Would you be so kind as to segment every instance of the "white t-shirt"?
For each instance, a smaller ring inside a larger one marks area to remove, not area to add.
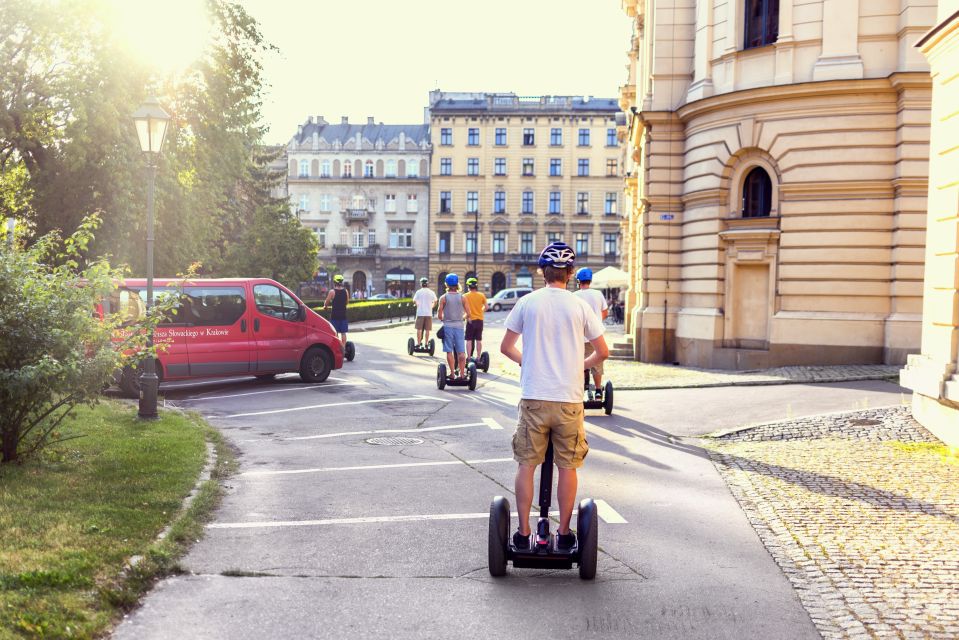
[[[604,295],[599,290],[588,288],[586,289],[580,289],[574,292],[574,295],[585,301],[594,311],[601,323],[603,320],[602,311],[609,309]],[[584,338],[585,343],[589,341]]]
[[[433,307],[437,300],[437,296],[432,290],[427,287],[422,287],[416,291],[413,297],[416,307],[416,316],[433,316]]]
[[[521,397],[525,399],[565,402],[581,402],[583,397],[584,366],[583,339],[594,340],[603,334],[605,328],[594,312],[584,301],[565,289],[544,287],[519,299],[505,322],[506,329],[522,335]]]

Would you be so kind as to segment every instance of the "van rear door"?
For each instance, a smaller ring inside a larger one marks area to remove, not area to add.
[[[274,284],[261,283],[253,285],[253,294],[254,304],[252,310],[255,365],[253,370],[257,373],[266,373],[298,370],[308,331],[306,323],[300,316],[300,306],[292,296]]]
[[[247,306],[248,298],[246,287],[242,285],[226,286],[184,286],[184,298],[180,315],[189,322],[186,339],[189,344],[189,360],[190,376],[206,377],[211,376],[244,374],[251,372],[251,331]]]

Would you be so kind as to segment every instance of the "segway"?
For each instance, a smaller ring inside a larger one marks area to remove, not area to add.
[[[576,541],[571,550],[558,547],[558,538],[549,532],[549,509],[551,502],[553,463],[553,446],[551,440],[547,448],[546,457],[541,469],[539,499],[540,515],[536,530],[536,535],[529,549],[519,549],[514,545],[510,531],[510,504],[504,496],[496,496],[491,503],[490,511],[488,541],[488,564],[490,575],[499,577],[506,574],[507,565],[510,561],[517,568],[571,569],[574,563],[578,565],[580,577],[585,580],[592,580],[596,574],[598,550],[598,511],[592,498],[581,499],[577,516]]]
[[[586,370],[584,373],[585,382],[584,387],[584,409],[596,409],[603,408],[605,415],[611,415],[613,408],[613,403],[614,389],[611,381],[607,381],[603,388],[602,399],[596,399],[596,389],[591,379],[590,371]]]
[[[421,346],[417,344],[414,338],[410,337],[407,344],[409,356],[415,353],[427,353],[431,356],[433,356],[435,351],[435,344],[434,339],[430,338],[425,346]]]
[[[467,361],[475,364],[477,369],[481,369],[484,373],[488,372],[490,361],[489,352],[483,351],[478,358],[473,357],[469,357]]]
[[[466,367],[466,378],[455,377],[454,372],[448,373],[446,364],[442,363],[438,364],[436,381],[438,390],[442,390],[447,386],[467,386],[470,391],[475,390],[477,379],[477,370],[475,362],[467,362]],[[454,352],[454,362],[458,362],[458,354]]]
[[[347,341],[345,345],[344,352],[344,357],[347,361],[352,362],[355,357],[355,346],[353,342]]]

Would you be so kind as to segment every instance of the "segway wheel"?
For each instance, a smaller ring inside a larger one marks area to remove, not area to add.
[[[488,372],[490,363],[490,357],[488,352],[483,352],[480,357],[480,362],[479,366],[484,372]]]
[[[432,357],[434,355],[435,351],[435,344],[434,339],[431,338],[428,342],[429,355]]]
[[[467,366],[468,387],[470,391],[475,390],[478,376],[477,372],[477,368],[475,363],[471,362]]]
[[[436,380],[438,390],[442,390],[445,388],[447,379],[447,370],[446,365],[441,363],[437,368],[437,376]]]
[[[614,391],[611,381],[607,381],[604,387],[603,409],[606,415],[610,415],[613,411]]]
[[[577,532],[579,547],[578,567],[581,579],[590,580],[595,578],[597,568],[598,548],[598,515],[595,502],[588,498],[580,501],[577,520]]]
[[[352,362],[355,357],[355,346],[353,342],[348,341],[345,346],[344,356],[346,360]]]
[[[488,566],[491,576],[500,577],[506,574],[508,556],[507,552],[510,518],[510,505],[506,498],[497,495],[491,502],[489,523],[488,546]]]
[[[412,356],[414,352],[414,349],[416,345],[414,338],[410,337],[407,344],[408,350],[408,354]]]

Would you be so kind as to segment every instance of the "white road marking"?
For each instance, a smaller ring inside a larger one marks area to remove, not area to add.
[[[339,437],[357,435],[399,433],[416,433],[447,430],[481,426],[487,426],[494,430],[503,428],[490,418],[484,418],[482,422],[465,423],[461,424],[427,427],[420,428],[398,429],[364,430],[359,431],[343,432],[284,438],[280,439],[286,441],[295,441]]]
[[[497,421],[492,418],[486,417],[488,418],[482,418],[482,421],[489,426],[492,430],[502,430],[503,428]]]
[[[188,399],[191,401],[199,401],[236,398],[263,394],[309,390],[315,390],[348,385],[359,386],[367,385],[368,383],[362,380],[341,382],[330,384],[304,385],[277,389],[273,389],[235,394],[216,396],[203,396]]]
[[[595,503],[597,507],[597,512],[600,518],[605,522],[609,524],[626,524],[627,520],[624,518],[603,499],[596,499]]]
[[[270,470],[245,472],[239,475],[246,476],[288,475],[326,472],[364,470],[375,470],[420,467],[452,465],[459,465],[464,464],[461,460],[452,460],[448,461],[442,461],[411,463],[357,466],[318,468],[312,468],[293,470]],[[513,458],[498,458],[494,459],[470,460],[464,462],[468,465],[513,462]]]
[[[275,414],[317,409],[338,406],[381,403],[396,402],[404,402],[418,400],[429,400],[441,402],[449,402],[452,400],[446,399],[434,398],[427,396],[412,396],[404,398],[380,399],[370,400],[350,401],[335,403],[330,403],[264,411],[235,414],[225,416],[225,418],[233,418]]]
[[[380,516],[345,518],[336,518],[295,521],[268,521],[252,522],[212,523],[205,526],[211,529],[238,529],[275,528],[353,524],[392,523],[452,520],[485,519],[489,517],[489,512],[473,513],[435,514],[388,516]],[[559,516],[559,511],[549,511],[550,516]],[[518,517],[517,512],[512,512],[511,517]],[[539,512],[534,509],[532,515],[536,516]],[[573,517],[579,512],[574,510]],[[608,524],[621,523],[615,521]]]

